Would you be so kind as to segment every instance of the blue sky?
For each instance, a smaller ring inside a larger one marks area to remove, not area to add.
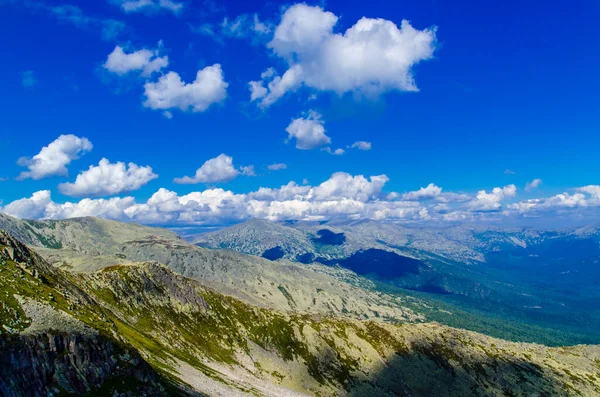
[[[525,224],[580,223],[597,216],[600,202],[598,147],[600,122],[599,93],[600,37],[595,26],[600,5],[594,1],[534,3],[444,2],[335,1],[302,3],[226,2],[158,0],[54,1],[0,1],[1,67],[2,83],[0,137],[0,194],[3,212],[22,217],[52,218],[91,215],[151,223],[227,223],[251,217],[325,219],[342,217],[405,221],[488,221]],[[269,93],[251,101],[248,82],[261,80],[261,73],[273,67],[279,76],[296,66],[304,69],[291,89],[269,103]],[[79,140],[65,167],[69,174],[35,163],[35,155],[62,135],[86,139],[93,148],[83,149]],[[354,43],[340,37],[363,17],[385,19],[380,31],[357,35],[374,52],[352,63],[335,50]],[[193,82],[198,71],[220,64],[220,87],[205,90],[200,80],[193,95],[157,84],[173,72],[186,84]],[[421,38],[404,37],[403,43],[389,43],[390,32],[409,32],[400,25],[406,19]],[[260,187],[275,189],[295,180],[300,190],[257,197]],[[178,205],[152,205],[147,203],[162,188]],[[285,36],[285,16],[305,24],[300,32]],[[204,162],[226,155],[211,163],[189,184],[174,183],[176,178],[193,177]],[[36,177],[22,175],[29,166],[46,169]],[[357,142],[369,142],[370,151],[348,147]],[[52,196],[32,201],[33,193],[47,191]],[[162,102],[147,101],[149,90],[162,97]],[[195,192],[214,197],[208,201],[187,196]],[[107,62],[118,45],[124,55]],[[418,196],[409,194],[431,184],[436,185]],[[383,175],[387,180],[381,185],[368,178]],[[109,209],[109,200],[129,200]],[[268,170],[272,164],[286,164],[286,169]],[[389,60],[408,59],[408,68]],[[91,166],[98,168],[74,183]],[[413,77],[418,92],[405,79]],[[538,178],[537,187],[524,188]],[[340,171],[348,177],[331,178]],[[343,148],[342,156],[330,153]],[[98,164],[106,157],[105,169]]]

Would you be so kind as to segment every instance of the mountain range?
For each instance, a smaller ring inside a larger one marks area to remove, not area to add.
[[[445,306],[436,307],[426,291],[415,293],[390,283],[387,291],[378,278],[351,270],[355,263],[343,261],[373,248],[404,257],[402,266],[416,266],[418,273],[403,272],[400,278],[419,276],[423,268],[444,261],[449,268],[460,259],[433,248],[421,256],[381,243],[396,232],[392,226],[363,223],[352,225],[278,224],[255,221],[193,239],[208,247],[218,236],[226,247],[206,248],[189,243],[168,230],[91,218],[82,218],[59,221],[27,221],[0,215],[0,322],[1,365],[0,372],[0,394],[8,396],[80,395],[213,396],[416,396],[446,395],[591,396],[600,393],[600,347],[592,345],[556,347],[504,340],[434,322],[431,317],[449,312]],[[506,240],[495,234],[487,238],[486,249],[471,245],[464,236],[464,266],[491,266],[487,254],[508,241],[540,246],[547,238],[531,232],[530,239]],[[314,254],[313,261],[297,261],[297,255]],[[277,254],[262,258],[266,251],[278,247]],[[372,238],[380,246],[368,245]]]
[[[537,230],[529,228],[508,229],[488,228],[480,226],[410,227],[373,221],[333,222],[292,222],[276,223],[263,220],[251,220],[218,231],[187,237],[190,241],[202,247],[233,250],[276,260],[292,260],[312,265],[321,264],[349,269],[378,283],[385,291],[400,287],[402,293],[409,291],[421,292],[420,298],[437,300],[473,312],[556,329],[571,333],[575,342],[600,343],[600,313],[600,271],[600,229],[598,225],[562,230]]]

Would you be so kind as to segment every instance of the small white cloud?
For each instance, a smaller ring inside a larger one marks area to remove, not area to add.
[[[372,146],[371,142],[362,141],[358,141],[354,143],[349,147],[365,151],[371,150]]]
[[[31,158],[23,157],[18,160],[18,166],[27,167],[30,171],[25,171],[20,174],[18,179],[32,179],[37,180],[56,175],[67,176],[68,172],[66,166],[73,160],[75,160],[87,152],[91,151],[93,146],[87,138],[83,137],[81,138],[71,134],[69,135],[61,135],[54,141],[47,146],[43,147],[39,153]]]
[[[122,46],[116,46],[112,52],[108,56],[106,62],[102,65],[106,70],[119,75],[124,75],[131,72],[140,72],[143,76],[147,77],[160,70],[168,66],[169,62],[167,56],[159,57],[159,50],[153,50],[143,49],[126,54]]]
[[[189,24],[190,30],[194,33],[204,35],[210,37],[222,45],[224,44],[223,37],[242,39],[251,38],[253,43],[257,43],[264,38],[272,31],[272,27],[267,23],[260,20],[258,14],[242,14],[234,18],[224,17],[221,23],[217,25],[208,23],[197,26]]]
[[[90,166],[88,170],[81,172],[77,177],[74,183],[64,183],[59,185],[59,191],[66,195],[75,197],[90,196],[100,196],[115,195],[123,192],[127,192],[137,190],[152,180],[158,177],[149,166],[143,167],[130,162],[128,165],[122,162],[112,163],[108,160],[104,158],[100,161],[98,166]]]
[[[175,178],[173,183],[182,184],[215,183],[222,183],[231,181],[241,174],[247,176],[253,176],[255,175],[253,166],[243,166],[238,169],[233,164],[233,157],[223,154],[222,154],[214,158],[208,160],[199,168],[197,170],[194,177],[185,176],[181,178]]]
[[[168,111],[164,111],[163,114],[164,117],[168,119],[172,119],[173,117],[172,113]]]
[[[309,150],[325,146],[331,143],[331,139],[325,134],[324,122],[321,115],[315,111],[310,110],[306,118],[298,118],[293,120],[286,129],[288,133],[288,140],[296,139],[296,148],[303,150]]]
[[[419,190],[406,193],[401,197],[405,200],[413,201],[417,201],[427,199],[432,199],[437,197],[442,194],[442,188],[439,187],[432,183],[431,183],[426,187],[421,187]]]
[[[176,108],[184,111],[203,112],[213,104],[223,101],[227,96],[227,91],[228,83],[223,80],[223,73],[219,64],[214,64],[198,71],[195,80],[191,83],[187,83],[183,82],[177,73],[172,71],[163,76],[156,82],[149,82],[145,84],[145,92],[146,100],[143,105],[152,109],[166,110]]]
[[[507,198],[515,197],[517,189],[513,183],[502,188],[496,187],[489,194],[484,190],[480,190],[477,194],[476,198],[468,203],[467,204],[468,208],[475,211],[498,211],[501,207],[501,201]]]
[[[505,175],[512,175],[516,174],[515,172],[509,169],[506,169],[504,172]]]
[[[267,166],[268,170],[274,171],[287,169],[287,165],[283,163],[278,163],[274,164],[271,164]]]
[[[334,150],[329,147],[327,147],[323,149],[323,150],[330,154],[339,156],[344,154],[345,152],[345,150],[341,148],[336,149]]]
[[[262,81],[250,81],[248,84],[249,88],[251,92],[251,101],[264,97],[267,93],[268,92],[266,88],[264,86]]]
[[[537,188],[542,184],[542,180],[538,178],[537,178],[527,183],[525,189],[527,191],[529,191]]]
[[[21,73],[23,87],[28,88],[30,88],[34,86],[38,83],[38,81],[33,70],[29,70]]]
[[[164,9],[172,12],[177,15],[184,8],[184,3],[171,0],[113,0],[114,3],[118,4],[122,8],[124,12],[128,13],[141,12],[156,12]]]
[[[286,61],[289,67],[281,77],[276,76],[268,84],[268,93],[262,97],[261,106],[270,106],[288,92],[304,86],[324,91],[332,91],[340,95],[350,91],[365,96],[376,96],[389,90],[406,91],[418,91],[412,73],[412,67],[421,61],[431,59],[436,48],[436,28],[417,30],[408,21],[403,20],[399,28],[394,22],[383,19],[375,19],[363,17],[343,33],[333,33],[334,28],[338,20],[337,16],[320,8],[300,3],[286,9],[279,24],[275,29],[272,41],[268,45],[275,55]]]
[[[254,164],[249,166],[241,166],[239,169],[241,175],[248,176],[256,176]]]

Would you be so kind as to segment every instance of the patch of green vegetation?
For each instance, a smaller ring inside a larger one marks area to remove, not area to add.
[[[401,355],[409,352],[408,346],[404,342],[397,339],[386,329],[375,321],[368,321],[364,323],[365,330],[355,325],[353,325],[355,331],[358,336],[366,341],[373,346],[378,353],[382,356],[386,356],[386,352],[391,348],[397,354]]]
[[[37,232],[29,225],[36,221],[25,221],[25,227],[30,233],[34,235],[37,240],[46,248],[57,249],[63,248],[62,243],[57,240],[54,236],[45,236]],[[50,223],[51,227],[53,228],[56,226],[52,223]]]
[[[395,296],[406,298],[403,305],[423,315],[430,321],[435,321],[454,328],[465,329],[501,339],[518,342],[538,343],[548,346],[567,346],[581,344],[597,344],[599,338],[571,330],[564,327],[560,329],[523,321],[503,312],[494,313],[482,311],[475,307],[470,307],[466,302],[460,305],[454,304],[426,293],[410,291],[373,280],[376,285],[376,290]]]
[[[286,288],[281,285],[279,285],[278,288],[279,291],[283,294],[287,301],[289,306],[292,308],[296,308],[296,304],[293,298],[290,293],[286,290]]]

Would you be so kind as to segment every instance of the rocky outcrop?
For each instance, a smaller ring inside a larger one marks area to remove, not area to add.
[[[119,393],[130,392],[137,396],[164,396],[165,392],[160,385],[156,374],[148,364],[136,353],[119,349],[110,340],[100,337],[96,337],[47,332],[33,335],[13,335],[0,338],[0,395],[8,397],[39,397],[56,395],[61,392],[76,394],[109,389],[107,383],[120,383]]]

